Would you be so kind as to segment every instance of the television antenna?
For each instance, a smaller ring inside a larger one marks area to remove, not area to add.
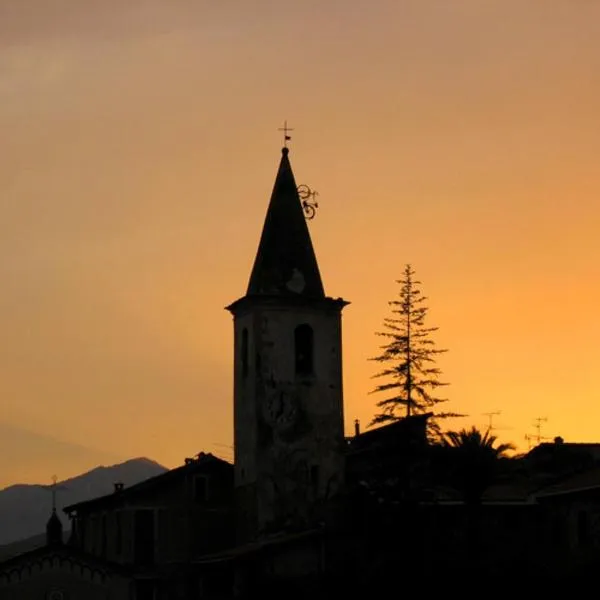
[[[542,441],[550,439],[548,437],[542,436],[542,424],[548,422],[548,417],[537,417],[534,421],[534,428],[537,432],[534,434],[526,434],[525,438],[529,445],[529,449],[531,449],[533,444],[539,445]]]
[[[549,419],[546,417],[537,417],[535,420],[535,425],[537,442],[538,444],[544,439],[541,434],[542,428],[542,423],[546,423]]]
[[[495,429],[493,425],[493,420],[495,416],[499,416],[501,415],[501,411],[493,411],[491,412],[483,413],[483,416],[487,416],[488,418],[488,432],[491,432],[490,433]]]

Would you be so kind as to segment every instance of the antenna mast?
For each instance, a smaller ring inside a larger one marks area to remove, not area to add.
[[[537,417],[535,420],[535,428],[537,433],[535,437],[537,438],[537,444],[541,443],[542,439],[546,439],[541,436],[542,424],[548,421],[547,417]]]
[[[538,445],[544,440],[549,438],[542,436],[542,423],[546,423],[549,419],[546,417],[537,417],[534,421],[534,427],[536,431],[535,435],[526,434],[525,437],[529,445],[529,449],[531,449],[534,441]]]
[[[488,417],[488,432],[490,432],[491,433],[493,429],[495,429],[493,426],[493,417],[501,415],[501,411],[493,411],[491,412],[483,413],[483,415]]]

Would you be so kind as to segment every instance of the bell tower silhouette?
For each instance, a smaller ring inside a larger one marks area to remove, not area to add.
[[[251,540],[275,532],[308,528],[318,519],[319,509],[340,490],[343,483],[344,461],[341,312],[348,301],[326,297],[312,243],[289,158],[288,131],[246,294],[227,307],[234,317],[234,405],[235,477],[238,541]]]

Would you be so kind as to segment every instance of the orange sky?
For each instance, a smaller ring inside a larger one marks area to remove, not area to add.
[[[173,467],[201,449],[229,456],[232,439],[232,321],[224,306],[244,294],[280,155],[279,125],[287,118],[294,129],[290,158],[298,181],[319,190],[320,210],[310,226],[327,293],[353,302],[344,312],[345,407],[348,430],[354,418],[369,421],[377,397],[368,395],[377,367],[366,359],[378,352],[378,331],[405,263],[412,262],[430,300],[429,325],[440,327],[436,341],[450,351],[440,359],[453,409],[471,414],[453,426],[485,425],[484,412],[501,410],[498,435],[523,447],[537,415],[549,418],[543,433],[581,441],[600,440],[597,367],[599,359],[600,176],[600,2],[553,0],[306,0],[296,2],[169,0],[19,0],[0,7],[0,395],[0,485],[67,477],[95,465],[145,455]]]

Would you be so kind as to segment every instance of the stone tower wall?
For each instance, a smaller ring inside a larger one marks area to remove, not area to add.
[[[314,307],[286,306],[283,301],[275,305],[257,305],[237,314],[235,320],[234,398],[235,482],[238,496],[240,527],[250,539],[270,530],[310,524],[316,506],[336,492],[342,486],[344,433],[342,375],[341,306],[324,303]],[[313,373],[297,373],[295,329],[309,324],[313,335]]]

